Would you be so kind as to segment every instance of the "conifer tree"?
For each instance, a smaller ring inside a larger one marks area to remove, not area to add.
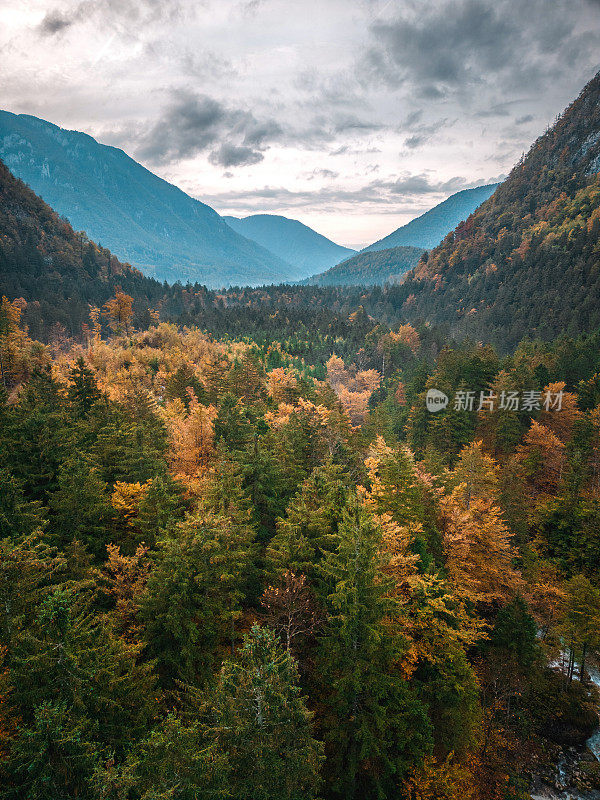
[[[171,688],[176,680],[193,684],[205,682],[213,672],[218,644],[230,636],[231,627],[239,612],[239,604],[250,558],[249,542],[238,539],[237,528],[225,517],[203,512],[197,515],[191,515],[173,529],[161,543],[141,604],[141,617],[145,624],[145,636],[149,655],[156,660],[163,685]]]
[[[319,768],[322,758],[322,746],[311,735],[311,715],[299,690],[297,668],[293,658],[279,643],[274,633],[255,625],[245,637],[236,659],[224,662],[211,704],[212,708],[208,724],[208,732],[226,757],[229,772],[227,786],[231,800],[310,800],[317,797],[319,782]]]
[[[388,796],[414,765],[419,763],[431,747],[431,731],[424,708],[419,702],[408,683],[395,668],[404,644],[403,639],[383,621],[394,609],[386,595],[390,587],[381,569],[381,532],[360,507],[356,506],[346,512],[339,530],[340,542],[338,551],[323,558],[321,569],[325,577],[335,588],[329,599],[329,622],[322,636],[317,672],[321,679],[324,696],[321,724],[326,747],[328,776],[336,797],[351,799]]]

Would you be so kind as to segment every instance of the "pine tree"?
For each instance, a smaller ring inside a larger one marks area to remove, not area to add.
[[[69,373],[70,384],[67,395],[79,413],[85,415],[101,397],[93,371],[88,368],[84,360],[81,356],[76,361],[74,366]]]
[[[30,626],[19,631],[9,656],[10,680],[12,688],[12,701],[25,724],[32,724],[38,707],[45,703],[57,701],[63,703],[75,720],[88,721],[94,726],[96,740],[111,750],[122,754],[127,747],[144,729],[155,710],[155,681],[150,665],[139,663],[140,645],[127,643],[115,636],[108,621],[93,612],[91,607],[92,595],[87,591],[70,586],[59,585],[44,597]]]
[[[236,528],[227,517],[201,512],[197,516],[191,515],[178,525],[162,541],[141,602],[141,617],[145,624],[145,636],[149,655],[156,660],[163,685],[170,687],[178,680],[193,684],[204,682],[209,678],[215,665],[218,645],[231,636],[231,628],[239,612],[239,604],[250,558],[248,543],[238,538]]]
[[[420,704],[406,681],[395,668],[403,646],[403,639],[383,621],[394,610],[386,596],[390,587],[381,569],[381,532],[358,506],[347,512],[339,529],[340,543],[337,552],[325,556],[321,566],[324,576],[335,588],[329,599],[329,622],[323,634],[316,671],[322,681],[323,711],[321,722],[326,748],[329,780],[336,797],[351,799],[388,796],[412,767],[419,763],[431,747],[431,733],[424,707]]]
[[[267,547],[266,555],[267,569],[271,579],[278,577],[289,570],[297,574],[304,574],[314,586],[319,587],[322,577],[317,565],[325,553],[335,550],[338,543],[337,528],[347,502],[348,492],[342,481],[342,469],[330,462],[316,469],[304,482],[300,491],[289,505],[285,516],[277,520],[277,532]]]
[[[227,783],[231,800],[310,800],[317,796],[319,784],[319,768],[322,758],[322,747],[311,735],[311,715],[299,690],[297,668],[292,656],[283,649],[274,633],[255,625],[245,637],[236,659],[224,662],[211,704],[212,711],[208,725],[209,736],[216,742],[219,751],[225,753],[230,772]]]
[[[71,800],[76,797],[82,800],[93,800],[93,774],[100,764],[102,750],[95,738],[94,725],[87,719],[71,712],[65,703],[60,701],[44,701],[36,708],[31,722],[22,724],[12,746],[8,759],[3,766],[6,777],[5,790],[1,795],[8,800]]]

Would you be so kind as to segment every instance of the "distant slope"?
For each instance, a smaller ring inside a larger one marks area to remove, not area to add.
[[[547,133],[540,137],[495,193],[420,263],[401,286],[394,288],[393,306],[408,319],[424,318],[433,323],[448,323],[453,332],[494,341],[506,350],[525,337],[548,339],[564,331],[572,335],[600,327],[600,76],[599,72]]]
[[[163,285],[121,262],[110,252],[80,235],[22,182],[13,176],[0,160],[0,297],[5,296],[12,300],[22,298],[27,302],[24,317],[33,337],[45,339],[54,323],[61,323],[69,336],[80,336],[82,323],[89,323],[90,306],[101,307],[120,287],[135,298],[134,309],[136,323],[147,324],[150,320],[149,309],[164,308],[177,293],[170,288],[166,294]]]
[[[368,246],[361,252],[381,250],[399,246],[410,246],[430,249],[439,245],[446,235],[453,230],[461,222],[465,220],[486,200],[493,194],[499,184],[491,184],[475,188],[463,190],[452,195],[444,201],[382,239]]]
[[[256,242],[266,248],[297,269],[299,278],[306,277],[328,268],[353,255],[356,251],[339,245],[305,225],[299,221],[276,215],[260,214],[242,218],[224,216],[223,219],[238,233]]]
[[[85,230],[90,237],[113,251],[121,260],[130,262],[148,274],[171,281],[196,281],[217,287],[232,284],[254,285],[285,280],[293,276],[289,266],[276,256],[233,231],[213,209],[187,195],[181,190],[156,176],[118,149],[100,144],[87,134],[65,130],[35,117],[0,111],[0,157],[13,173],[24,181],[60,214],[67,217],[76,230]]]
[[[340,285],[361,285],[365,286],[380,285],[397,282],[401,277],[416,265],[424,251],[422,248],[410,247],[397,247],[375,252],[362,252],[324,272],[310,278],[305,282],[311,285],[323,286]]]

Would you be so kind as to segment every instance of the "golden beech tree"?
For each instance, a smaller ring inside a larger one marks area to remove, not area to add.
[[[327,378],[330,385],[334,390],[340,402],[348,414],[353,425],[360,425],[364,420],[368,410],[368,403],[372,393],[379,387],[381,379],[380,373],[373,369],[358,371],[354,368],[347,369],[342,359],[333,354],[327,362]]]
[[[107,301],[103,307],[103,315],[107,317],[109,325],[113,331],[117,333],[124,332],[129,333],[131,320],[133,313],[132,309],[133,303],[133,298],[125,293],[118,287],[115,292],[115,296]]]
[[[468,509],[463,505],[467,487],[460,484],[450,495],[441,499],[441,506],[445,517],[444,544],[447,571],[458,591],[474,602],[490,603],[509,598],[522,586],[521,575],[513,568],[512,563],[517,554],[499,507],[495,506],[490,499],[473,498]]]
[[[27,340],[26,333],[21,329],[20,324],[22,309],[22,304],[18,301],[10,302],[3,296],[0,305],[0,381],[5,388],[11,388],[22,381],[27,376],[27,365],[25,355],[25,344]]]
[[[555,434],[562,443],[566,444],[570,440],[575,422],[582,416],[577,404],[577,396],[573,393],[564,391],[566,384],[562,382],[555,382],[545,387],[542,393],[542,409],[539,419],[539,423]],[[544,398],[549,395],[552,402],[559,398],[560,408],[548,404],[548,408],[545,407]]]
[[[139,545],[134,555],[126,556],[121,554],[119,546],[110,543],[107,547],[108,557],[103,569],[103,577],[107,585],[109,594],[115,603],[114,614],[119,631],[126,638],[132,640],[137,639],[140,627],[137,619],[137,615],[140,608],[140,601],[145,588],[150,570],[150,560],[148,556],[148,548],[144,545]]]
[[[548,428],[534,420],[524,438],[523,444],[516,449],[527,475],[529,488],[533,497],[555,494],[558,490],[562,477],[565,460],[565,444]]]
[[[161,412],[169,434],[171,443],[170,454],[170,461],[173,474],[185,480],[199,477],[208,466],[213,453],[214,433],[214,421],[217,415],[217,409],[213,406],[205,406],[199,403],[194,393],[189,390],[190,401],[188,410],[179,398],[166,403]]]
[[[298,398],[300,394],[297,377],[293,371],[282,367],[272,370],[269,374],[267,380],[267,392],[269,397],[276,403],[294,403]]]
[[[427,756],[420,767],[411,776],[406,786],[407,796],[412,800],[467,800],[483,800],[475,788],[472,772],[469,768],[469,764],[460,763],[451,753],[444,761],[440,761],[433,756]]]

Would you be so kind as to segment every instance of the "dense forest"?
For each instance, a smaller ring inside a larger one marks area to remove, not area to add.
[[[600,292],[598,240],[600,233],[600,72],[533,147],[491,197],[436,248],[424,256],[399,291],[395,290],[393,302],[409,320],[426,318],[433,322],[450,324],[456,333],[494,341],[504,348],[511,348],[528,335],[549,339],[563,332],[593,331],[600,323]]]
[[[305,282],[311,285],[325,286],[340,285],[360,285],[364,286],[381,285],[398,282],[403,275],[416,265],[423,252],[423,248],[404,246],[399,246],[382,250],[361,252],[322,273],[311,278]]]
[[[589,672],[600,644],[600,575],[598,571],[600,416],[600,334],[520,345],[509,358],[482,344],[446,342],[430,327],[373,325],[362,311],[325,342],[319,327],[299,328],[285,339],[211,336],[197,328],[161,323],[135,329],[132,298],[119,289],[104,307],[108,339],[94,310],[81,341],[36,342],[22,326],[22,303],[3,300],[0,312],[0,622],[3,646],[0,679],[0,796],[8,798],[308,800],[312,798],[438,800],[528,798],[532,782],[555,779],[556,765],[591,734],[598,722]],[[598,762],[582,761],[573,780],[578,789],[600,786]],[[249,311],[241,302],[226,309],[232,330],[246,326]],[[434,388],[451,398],[445,411],[428,412],[425,397]],[[477,402],[459,403],[470,392]]]

